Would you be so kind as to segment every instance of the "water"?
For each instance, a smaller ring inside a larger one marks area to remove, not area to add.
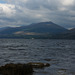
[[[36,71],[32,74],[35,75],[75,75],[75,40],[53,40],[45,39],[47,40],[43,39],[32,39],[34,40],[30,39],[0,39],[0,66],[1,66],[8,63],[24,63],[33,62],[37,62],[50,63],[51,65],[52,66],[41,69],[33,69]]]

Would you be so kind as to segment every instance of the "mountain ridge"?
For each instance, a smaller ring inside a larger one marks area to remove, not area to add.
[[[16,28],[11,27],[13,28],[8,28],[2,31],[0,31],[0,34],[12,34],[19,31],[29,32],[42,33],[49,33],[56,34],[66,31],[68,29],[65,29],[65,28],[53,23],[54,22],[41,22],[39,23],[31,24],[27,26],[15,27]]]
[[[43,38],[41,39],[45,38],[58,39],[64,39],[73,38],[74,40],[75,36],[74,34],[75,32],[75,28],[70,30],[66,29],[67,28],[61,27],[61,26],[56,24],[52,22],[41,22],[39,23],[34,23],[29,25],[17,27],[9,27],[0,31],[0,38]]]

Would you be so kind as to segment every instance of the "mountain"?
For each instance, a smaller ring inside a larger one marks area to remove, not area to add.
[[[75,28],[72,29],[67,31],[58,35],[58,36],[55,35],[54,37],[58,39],[75,39]]]
[[[75,33],[75,28],[72,28],[70,31],[70,33]]]
[[[0,30],[1,31],[5,30],[6,29],[11,27],[1,27]]]
[[[25,32],[36,32],[36,33],[50,33],[50,34],[58,34],[67,30],[66,29],[58,25],[53,23],[53,22],[40,22],[40,23],[31,24],[30,26],[28,26],[28,28],[26,28],[26,30],[24,30]],[[28,30],[27,30],[28,29]]]
[[[17,27],[13,28],[15,27],[9,28],[4,29],[6,30],[0,31],[0,34],[14,34],[14,33],[22,31],[20,32],[26,32],[24,33],[28,32],[41,33],[45,33],[58,34],[67,30],[67,29],[64,28],[58,25],[53,23],[54,22],[39,22],[41,23],[36,23],[26,26]]]
[[[25,38],[23,37],[27,38],[30,37],[28,38],[36,37],[40,38],[38,37],[43,38],[49,38],[53,36],[53,35],[57,35],[65,32],[68,31],[68,30],[63,27],[60,26],[52,22],[41,22],[39,23],[34,23],[26,26],[16,27],[8,27],[0,31],[0,36],[1,38],[5,37],[9,38],[7,37],[12,37],[10,38],[15,37],[13,38],[17,37],[15,38],[19,37],[22,38],[20,37]]]
[[[74,39],[75,39],[75,28],[72,29],[67,32],[65,37],[67,38]]]

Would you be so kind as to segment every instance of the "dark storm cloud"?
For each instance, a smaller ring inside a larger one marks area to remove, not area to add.
[[[1,2],[0,7],[0,26],[14,26],[27,25],[33,23],[41,22],[46,21],[53,21],[55,23],[65,27],[75,27],[75,21],[74,23],[75,19],[75,9],[74,11],[75,7],[75,1],[73,0],[5,0],[7,3],[2,4]]]

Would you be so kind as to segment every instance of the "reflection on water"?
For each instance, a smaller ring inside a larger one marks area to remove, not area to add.
[[[29,39],[0,39],[0,65],[3,65],[7,63],[24,63],[33,62],[37,62],[50,63],[51,65],[52,66],[41,69],[33,69],[36,71],[32,74],[35,75],[75,75],[75,40],[53,40],[45,39],[47,40],[41,39],[33,39],[35,40]]]

